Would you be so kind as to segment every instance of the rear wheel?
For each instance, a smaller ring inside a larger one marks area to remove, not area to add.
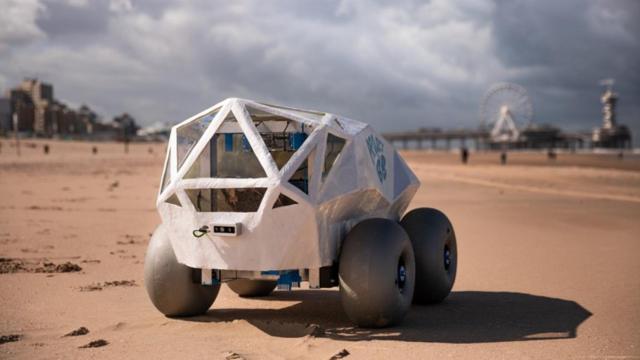
[[[240,296],[243,297],[253,297],[268,296],[275,288],[277,284],[277,281],[269,280],[259,280],[241,279],[237,279],[239,280],[234,280],[227,283],[230,289]]]
[[[220,285],[204,286],[193,282],[192,273],[193,269],[179,263],[176,258],[171,243],[162,224],[154,232],[150,241],[145,258],[144,271],[145,286],[150,299],[156,308],[167,316],[192,316],[205,313],[213,303],[219,291]]]
[[[349,318],[359,326],[364,327],[383,327],[399,323],[409,310],[413,298],[415,273],[414,256],[412,247],[409,238],[401,226],[396,222],[386,219],[367,219],[356,225],[349,233],[344,241],[340,257],[339,270],[340,291],[343,307]]]
[[[420,304],[437,303],[443,301],[450,293],[456,277],[458,259],[456,238],[453,227],[446,215],[437,209],[427,208],[419,208],[411,211],[403,217],[401,224],[411,240],[414,249],[416,268],[416,277],[414,299],[414,303]]]

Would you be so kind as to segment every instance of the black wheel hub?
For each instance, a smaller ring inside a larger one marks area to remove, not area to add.
[[[400,259],[397,270],[397,281],[396,281],[398,288],[402,291],[404,288],[406,283],[407,277],[407,273],[405,265],[403,259]]]
[[[450,267],[452,259],[451,258],[451,252],[448,246],[445,245],[444,252],[444,267],[446,271],[448,271]]]

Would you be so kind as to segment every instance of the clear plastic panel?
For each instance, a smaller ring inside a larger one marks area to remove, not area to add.
[[[276,208],[293,205],[297,204],[297,202],[283,194],[280,194],[273,206],[274,210]]]
[[[199,140],[207,128],[211,123],[219,110],[216,110],[200,118],[194,120],[176,129],[177,141],[177,154],[178,168],[180,168],[189,154],[193,149],[198,140]]]
[[[306,194],[309,194],[309,181],[310,177],[309,164],[309,158],[315,154],[314,150],[302,163],[295,172],[289,180],[289,183],[296,187]]]
[[[161,183],[161,192],[164,191],[164,190],[169,183],[171,179],[170,172],[170,168],[169,164],[171,163],[171,155],[172,157],[171,151],[169,151],[165,162],[164,174]]]
[[[288,162],[293,155],[304,143],[308,136],[313,130],[313,126],[307,125],[286,117],[273,114],[248,106],[247,109],[252,120],[277,166],[279,170]]]
[[[321,121],[325,114],[324,112],[313,111],[309,110],[305,110],[276,105],[268,104],[263,103],[263,105],[270,107],[279,109],[294,114],[303,118],[308,118],[313,120],[317,122]]]
[[[178,198],[176,194],[174,192],[166,201],[167,203],[179,206],[181,206],[181,205]]]
[[[185,191],[198,212],[256,212],[259,208],[267,188],[229,188],[227,189],[186,189]]]
[[[327,142],[325,151],[323,171],[322,174],[322,182],[327,177],[333,165],[337,160],[346,142],[346,140],[329,133],[327,137]]]
[[[233,114],[231,114],[222,124],[218,131],[212,138],[209,143],[198,156],[189,171],[185,174],[184,178],[262,178],[267,176],[247,138],[241,131]]]

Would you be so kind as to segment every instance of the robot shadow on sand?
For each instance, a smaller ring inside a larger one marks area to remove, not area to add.
[[[434,306],[413,306],[400,326],[384,329],[366,329],[354,327],[345,317],[342,311],[338,291],[300,290],[262,298],[266,301],[272,300],[301,301],[297,304],[281,309],[212,309],[204,315],[185,319],[196,322],[227,322],[235,320],[244,320],[267,334],[277,337],[302,337],[310,335],[348,341],[369,340],[390,340],[443,343],[476,343],[572,339],[577,337],[578,327],[593,314],[574,301],[514,292],[453,291],[444,303]]]

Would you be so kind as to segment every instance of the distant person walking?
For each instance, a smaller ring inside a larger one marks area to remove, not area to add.
[[[467,164],[469,155],[469,152],[467,148],[466,147],[462,147],[461,150],[461,160],[463,164]]]
[[[46,144],[43,146],[43,150],[45,155],[50,153],[49,152],[50,149],[48,144]]]
[[[507,161],[507,153],[506,151],[502,151],[500,158],[501,162],[502,165],[506,165]]]

